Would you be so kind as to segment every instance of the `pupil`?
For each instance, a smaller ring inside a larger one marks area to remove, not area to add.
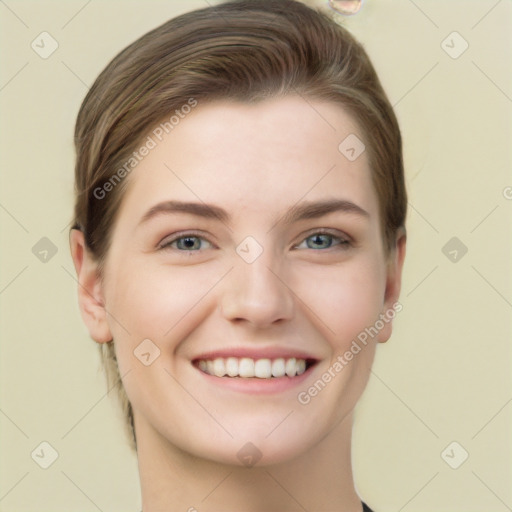
[[[316,235],[314,238],[314,239],[313,243],[317,245],[324,246],[329,245],[326,235]]]

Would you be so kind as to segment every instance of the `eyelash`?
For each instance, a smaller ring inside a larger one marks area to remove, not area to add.
[[[326,235],[337,241],[339,243],[333,243],[328,247],[324,249],[317,249],[307,248],[316,251],[324,251],[328,249],[332,249],[334,247],[338,247],[334,250],[345,250],[349,248],[352,244],[350,240],[346,235],[336,234],[329,230],[323,229],[319,229],[312,232],[303,239],[299,245],[303,243],[307,240],[315,236],[320,235]]]
[[[352,243],[348,237],[342,235],[338,235],[328,230],[322,229],[318,229],[305,237],[298,245],[300,245],[309,239],[317,235],[327,235],[339,243],[332,243],[328,248],[320,249],[306,248],[315,251],[324,251],[328,249],[332,249],[334,247],[338,247],[338,250],[345,250],[352,246]],[[200,250],[181,250],[170,246],[180,240],[188,238],[195,238],[207,242],[214,247],[214,244],[196,232],[187,232],[185,233],[181,233],[170,240],[160,243],[158,247],[159,250],[175,250],[179,252],[189,253],[198,252]]]
[[[163,242],[159,244],[158,249],[165,250],[172,250],[171,244],[183,239],[190,238],[196,238],[207,242],[212,245],[214,245],[205,238],[198,233],[194,232],[188,232],[184,233],[178,233],[179,236],[176,236],[169,240]],[[184,250],[174,249],[180,252],[199,252],[196,250]]]

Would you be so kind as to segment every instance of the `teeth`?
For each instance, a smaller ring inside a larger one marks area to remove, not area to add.
[[[238,359],[233,357],[231,357],[226,359],[226,365],[227,375],[230,377],[234,377],[238,375]],[[200,363],[202,362],[201,360]]]
[[[285,367],[285,371],[287,376],[292,377],[296,374],[297,365],[296,364],[296,360],[295,358],[291,358],[286,361]]]
[[[282,358],[281,358],[274,360],[272,363],[272,376],[275,377],[282,377],[286,374],[285,369],[285,360]]]
[[[247,358],[242,358],[239,363],[239,368],[238,372],[240,377],[249,378],[254,377],[255,375],[255,367],[254,360]]]
[[[271,363],[270,359],[260,359],[255,362],[254,367],[255,368],[254,372],[256,377],[261,378],[269,378],[272,376],[271,367]]]
[[[224,360],[220,358],[213,360],[213,369],[215,376],[219,377],[223,377],[226,373]]]
[[[200,360],[198,363],[199,368],[206,373],[219,377],[229,376],[230,377],[252,378],[254,377],[264,379],[276,378],[285,376],[292,377],[303,374],[306,369],[306,361],[302,359],[291,358],[287,359],[282,358],[274,359],[259,359],[228,357],[230,358],[217,358],[213,360]]]

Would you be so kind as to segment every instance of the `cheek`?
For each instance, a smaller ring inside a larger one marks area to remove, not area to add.
[[[311,267],[303,270],[300,277],[296,279],[296,285],[297,295],[306,306],[313,312],[316,319],[316,323],[334,348],[344,350],[359,333],[374,323],[382,309],[385,287],[385,274],[382,266],[377,260],[360,258],[345,262],[343,265],[326,267],[322,269]]]
[[[196,266],[173,268],[169,266],[156,266],[138,264],[134,260],[133,265],[118,268],[111,281],[111,286],[107,286],[106,305],[111,315],[111,327],[115,340],[127,340],[123,345],[132,349],[144,339],[148,338],[161,347],[165,342],[167,350],[177,337],[175,333],[182,332],[201,305],[208,301],[203,300],[218,280],[226,272],[221,269]]]

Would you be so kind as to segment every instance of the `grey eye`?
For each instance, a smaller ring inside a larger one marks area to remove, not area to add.
[[[326,234],[316,234],[307,238],[307,244],[309,248],[314,249],[319,249],[328,248],[333,245],[333,236]]]

